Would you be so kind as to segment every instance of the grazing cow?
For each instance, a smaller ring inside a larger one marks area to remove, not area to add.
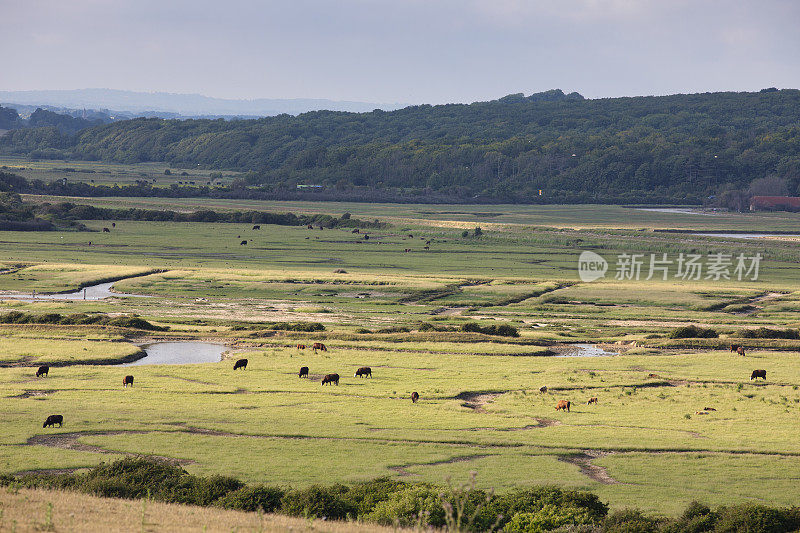
[[[338,387],[340,377],[339,375],[334,373],[335,374],[328,374],[324,376],[322,380],[322,385],[324,386],[326,384],[335,383]]]
[[[413,238],[413,234],[408,234],[409,239],[410,238]]]
[[[367,234],[364,235],[364,240],[369,240],[369,235]]]
[[[741,346],[738,344],[731,344],[730,347],[730,352],[738,352],[738,350]]]
[[[308,347],[304,344],[297,344],[296,346],[298,350],[302,350],[307,348]]]
[[[260,230],[260,225],[254,225],[252,229],[255,230]]]
[[[123,382],[123,387],[125,387],[129,384],[132,388],[134,383],[134,378],[132,375],[128,375],[124,377]]]
[[[412,403],[416,403],[417,402],[419,398],[419,394],[415,391],[411,394]]]
[[[48,375],[49,371],[49,366],[45,365],[43,365],[38,368],[36,375],[36,377],[40,377],[44,376],[45,377]]]
[[[309,368],[306,366],[304,366],[300,368],[299,375],[300,378],[304,377],[308,377],[309,372]]]
[[[107,232],[110,233],[110,229],[106,227],[105,226],[102,230],[103,232]]]
[[[751,379],[752,380],[757,378],[760,377],[766,380],[766,370],[762,369],[753,370],[750,380]]]
[[[543,386],[538,390],[542,393],[546,393],[548,390],[547,386]]]
[[[704,411],[716,411],[716,409],[711,407],[706,407],[705,406]]]
[[[650,373],[649,375],[648,373],[648,378],[656,378],[660,377],[658,375],[654,373]]]
[[[351,233],[355,234],[359,234],[360,232],[361,231],[357,228],[353,229]]]
[[[235,362],[233,369],[234,370],[241,368],[244,370],[246,369],[248,363],[248,359],[240,359]]]
[[[313,230],[313,225],[309,225],[308,224],[307,229],[312,230]]]
[[[58,424],[61,428],[63,424],[63,415],[49,415],[43,425],[43,428],[49,427],[55,427],[55,424]]]
[[[355,372],[354,377],[372,377],[371,367],[361,367]]]
[[[328,351],[327,350],[326,346],[322,343],[318,342],[316,342],[311,346],[314,351],[315,354],[317,350],[326,351]]]
[[[570,410],[571,402],[567,400],[560,400],[557,405],[556,410],[563,410],[569,412]]]
[[[745,352],[744,347],[740,346],[737,350],[737,354],[741,356],[745,356]]]
[[[425,246],[424,249],[426,250],[430,250],[430,246]]]
[[[112,227],[115,227],[116,226],[115,222],[112,222]]]
[[[695,415],[708,415],[709,413],[705,411],[696,411]]]
[[[598,399],[597,397],[593,397],[588,400],[587,405],[596,404],[598,404]]]
[[[247,245],[248,241],[246,240],[244,240],[240,242],[240,245]]]

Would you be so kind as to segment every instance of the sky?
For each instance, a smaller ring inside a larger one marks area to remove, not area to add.
[[[315,0],[0,0],[0,54],[3,58],[0,90],[74,89],[96,87],[152,92],[193,93],[222,98],[319,98],[385,103],[439,103],[489,100],[513,93],[532,93],[555,88],[592,98],[733,90],[737,91],[800,87],[800,0]]]

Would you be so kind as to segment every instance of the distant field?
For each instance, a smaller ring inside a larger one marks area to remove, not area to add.
[[[635,506],[651,512],[677,514],[693,499],[716,505],[753,501],[776,505],[795,505],[800,449],[796,437],[800,403],[800,338],[751,339],[741,337],[756,327],[797,330],[800,325],[799,250],[787,241],[739,241],[648,231],[678,226],[701,230],[789,230],[798,220],[795,214],[682,215],[597,206],[443,206],[232,202],[203,202],[203,207],[327,213],[388,221],[389,227],[354,234],[349,230],[261,225],[116,221],[110,232],[0,232],[0,292],[57,292],[131,275],[113,285],[116,291],[151,296],[90,301],[0,301],[0,315],[12,310],[34,315],[88,313],[136,316],[170,330],[156,333],[126,327],[0,324],[0,374],[5,431],[0,436],[0,472],[82,468],[125,454],[141,453],[184,460],[190,473],[229,474],[250,482],[299,485],[355,481],[389,475],[410,481],[462,479],[475,469],[480,485],[503,491],[520,486],[550,484],[591,489],[616,508]],[[582,283],[576,270],[581,250],[592,250],[612,261],[620,254],[762,254],[759,279],[615,280],[613,264],[605,280]],[[77,362],[120,360],[138,351],[140,344],[160,339],[216,341],[230,347],[229,360],[211,364],[123,368]],[[96,204],[191,209],[202,202],[150,199],[84,199]],[[620,356],[590,358],[548,356],[569,352],[571,343],[597,343]],[[712,328],[718,338],[672,339],[670,333],[689,324]],[[465,324],[514,326],[519,336],[509,337],[461,330]],[[65,427],[43,430],[43,419],[54,412],[66,415]],[[326,329],[310,333],[272,327],[316,322]],[[48,378],[35,379],[35,366],[46,361],[57,364]],[[295,345],[323,341],[330,350],[314,354]],[[320,377],[332,371],[342,376],[339,386],[321,386]],[[367,365],[374,371],[371,380],[352,377],[356,368]],[[248,370],[232,372],[232,358],[249,358]],[[135,373],[137,386],[123,391],[120,378]],[[570,413],[554,410],[561,398],[574,402]],[[750,381],[753,369],[767,369],[768,380]],[[729,352],[729,344],[745,344],[746,358]],[[299,366],[310,366],[311,380],[297,378]],[[95,231],[112,221],[85,221]],[[411,391],[420,393],[420,403],[410,403]]]

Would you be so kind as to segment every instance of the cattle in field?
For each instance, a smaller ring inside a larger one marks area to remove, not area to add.
[[[317,350],[323,351],[327,351],[326,345],[320,342],[315,342],[312,346],[313,351],[316,353]]]
[[[357,228],[353,229],[351,233],[355,234],[359,234],[360,232],[361,231]]]
[[[107,232],[110,233],[110,229],[106,227],[105,226],[102,230],[103,232]]]
[[[43,428],[49,427],[55,427],[55,424],[58,424],[61,428],[63,424],[63,415],[49,415],[43,425]]]
[[[123,378],[123,387],[127,387],[128,384],[132,387],[133,387],[134,381],[134,376],[130,375],[128,375]]]
[[[425,246],[424,249],[426,250],[430,250],[430,246]]]
[[[567,400],[560,400],[557,405],[556,410],[563,410],[569,412],[571,406],[571,402]]]
[[[745,356],[746,355],[745,352],[744,347],[740,346],[737,350],[737,354],[741,356]]]
[[[547,386],[543,386],[538,390],[542,393],[546,393],[548,391],[548,387]]]
[[[115,222],[112,222],[112,227],[115,227],[116,226]]]
[[[588,400],[587,405],[596,404],[598,404],[598,399],[597,397],[593,397]]]
[[[45,365],[43,365],[38,368],[36,375],[36,377],[45,377],[48,375],[49,371],[49,366]]]
[[[255,230],[260,230],[261,228],[261,226],[259,225],[254,225],[252,229]]]
[[[660,377],[658,375],[654,373],[650,373],[649,375],[648,373],[648,378],[656,378]]]
[[[304,344],[297,344],[296,346],[298,350],[302,350],[307,348],[308,347]]]
[[[306,366],[302,366],[304,367],[301,367],[298,375],[301,379],[303,377],[308,377],[309,372],[309,368]]]
[[[246,369],[248,363],[248,359],[240,359],[235,362],[233,369],[234,370],[241,368],[244,370]]]
[[[410,238],[413,238],[413,234],[408,234],[409,239]]]
[[[309,225],[308,224],[307,229],[312,230],[313,230],[313,225]]]
[[[417,402],[419,398],[419,394],[415,391],[411,394],[412,403],[416,403]]]
[[[334,373],[335,374],[328,374],[324,376],[322,380],[322,384],[323,386],[327,384],[335,383],[338,387],[340,377],[339,375]]]
[[[240,245],[247,245],[248,243],[248,241],[246,240],[242,240],[240,243]]]
[[[707,411],[716,411],[716,409],[711,407],[706,407],[702,410]]]
[[[361,367],[355,372],[354,377],[372,377],[371,367]]]
[[[738,344],[731,344],[730,347],[730,352],[736,353],[741,346]]]
[[[762,369],[753,370],[750,380],[751,379],[752,380],[760,377],[766,380],[766,370]]]

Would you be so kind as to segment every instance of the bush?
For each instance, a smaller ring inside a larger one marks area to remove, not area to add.
[[[430,525],[436,527],[442,527],[445,523],[445,514],[439,498],[440,491],[429,485],[420,484],[406,487],[401,490],[391,493],[387,499],[376,504],[370,513],[365,518],[383,525],[393,525],[397,523],[401,526],[410,527],[418,524],[423,526]]]
[[[281,500],[285,493],[282,489],[263,485],[258,485],[250,487],[244,487],[225,495],[217,500],[214,505],[228,509],[232,509],[252,512],[260,510],[266,513],[274,512],[281,507]]]
[[[532,513],[537,514],[544,506],[571,507],[585,510],[594,522],[598,522],[607,516],[608,506],[600,501],[598,496],[589,492],[569,490],[563,490],[557,487],[539,487],[530,489],[523,489],[497,496],[489,503],[483,513],[489,517],[503,516],[499,524],[501,526],[505,525],[515,514]]]
[[[678,328],[669,335],[669,338],[673,339],[696,338],[718,338],[718,333],[714,330],[709,328],[707,329],[692,325]]]
[[[343,495],[343,499],[351,505],[355,510],[356,515],[360,517],[370,514],[378,503],[388,500],[392,494],[404,489],[408,486],[403,482],[386,478],[381,478],[376,480],[359,483],[353,486]]]
[[[730,507],[722,507],[716,512],[719,516],[715,524],[715,531],[757,532],[762,533],[781,533],[791,531],[797,531],[800,527],[800,508],[779,509],[771,508],[761,505],[744,504]]]
[[[0,316],[0,323],[11,324],[49,324],[72,325],[83,325],[90,324],[107,325],[153,331],[166,331],[170,328],[166,326],[158,326],[138,317],[117,317],[111,318],[105,315],[98,315],[74,314],[65,316],[55,313],[50,313],[38,315],[32,314],[28,314],[17,311],[12,311]]]
[[[474,332],[489,335],[512,337],[519,337],[518,330],[514,327],[506,324],[500,325],[496,325],[482,326],[474,322],[469,322],[461,326],[461,330],[465,332]]]
[[[773,329],[762,327],[755,329],[744,329],[739,331],[736,336],[740,338],[776,339],[800,339],[800,330],[786,329]]]
[[[345,519],[349,515],[353,515],[356,508],[342,497],[347,491],[347,487],[340,484],[328,487],[316,485],[304,489],[286,491],[281,500],[281,512],[293,516],[313,517],[331,519]]]
[[[309,332],[325,331],[325,327],[324,324],[312,322],[303,322],[291,323],[284,322],[280,323],[271,324],[268,329],[275,330]]]
[[[551,530],[565,526],[592,524],[594,520],[589,510],[570,506],[558,506],[550,504],[546,504],[536,512],[516,513],[505,526],[504,531],[511,533],[537,533]]]
[[[635,510],[627,509],[616,512],[606,518],[602,525],[602,531],[605,533],[654,533],[658,531],[660,527],[664,522],[664,519],[645,516],[641,511]]]

